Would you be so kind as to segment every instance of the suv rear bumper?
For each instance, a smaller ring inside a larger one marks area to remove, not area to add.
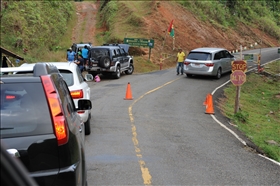
[[[90,66],[92,67],[87,67],[86,70],[88,71],[92,71],[103,72],[101,71],[108,72],[115,72],[116,71],[116,67],[115,66],[111,66],[109,69],[101,68],[97,66]]]

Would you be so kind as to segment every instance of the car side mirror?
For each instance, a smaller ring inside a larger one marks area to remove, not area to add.
[[[93,75],[91,74],[85,74],[85,77],[84,77],[86,81],[93,81]]]

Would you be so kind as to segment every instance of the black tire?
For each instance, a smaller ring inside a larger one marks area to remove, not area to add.
[[[194,75],[191,74],[187,74],[185,75],[190,78]]]
[[[84,123],[85,125],[85,135],[89,135],[91,132],[90,119],[91,121],[91,114],[89,114],[88,120]]]
[[[217,73],[215,77],[217,78],[215,79],[220,79],[221,77],[222,71],[220,67],[217,71]]]
[[[134,72],[134,68],[133,64],[130,64],[129,68],[127,68],[129,69],[125,71],[125,74],[130,75]]]
[[[121,77],[121,73],[120,66],[117,66],[116,69],[116,71],[113,75],[115,79],[119,79]]]
[[[108,56],[104,56],[100,58],[99,63],[99,67],[108,69],[110,67],[111,61],[109,57]]]

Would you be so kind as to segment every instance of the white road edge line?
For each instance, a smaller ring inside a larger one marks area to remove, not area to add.
[[[212,114],[210,114],[213,119],[221,126],[231,133],[232,134],[245,146],[247,146],[246,142],[239,137],[236,133],[227,127],[222,123]],[[258,154],[259,156],[264,158],[280,166],[280,162],[278,162],[274,160],[260,154]],[[230,80],[228,80],[228,81],[216,88],[215,88],[211,94],[214,95],[214,94],[217,90],[221,88],[230,82]],[[276,59],[265,64],[268,64],[275,61],[280,59],[279,57],[278,59]],[[257,67],[253,68],[246,72],[249,72],[255,69],[257,69],[255,68]]]

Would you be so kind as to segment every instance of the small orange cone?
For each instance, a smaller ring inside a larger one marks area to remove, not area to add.
[[[129,81],[128,83],[126,93],[126,97],[123,99],[128,100],[132,100],[133,99],[132,96],[130,85]]]
[[[204,102],[203,101],[203,105],[207,105],[208,98],[210,94],[208,93]]]
[[[213,105],[212,94],[209,94],[209,95],[207,99],[206,108],[206,112],[204,113],[209,114],[215,114],[214,111]]]

